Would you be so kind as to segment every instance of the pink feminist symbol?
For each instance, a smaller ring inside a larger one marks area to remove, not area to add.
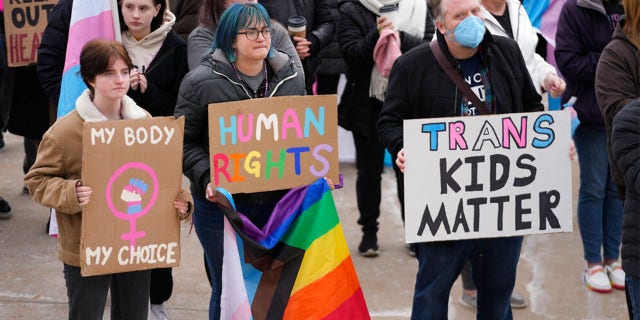
[[[146,232],[136,230],[136,222],[138,218],[146,215],[153,206],[158,196],[158,180],[154,170],[146,164],[138,162],[129,162],[131,163],[126,163],[116,170],[109,180],[106,189],[106,201],[109,208],[113,215],[120,219],[129,221],[129,232],[121,235],[122,240],[128,241],[132,252],[136,247],[136,239],[141,238],[146,236]],[[145,207],[137,213],[129,214],[118,210],[113,203],[112,194],[113,182],[126,171],[131,169],[139,169],[148,173],[152,180],[153,190],[151,198]]]

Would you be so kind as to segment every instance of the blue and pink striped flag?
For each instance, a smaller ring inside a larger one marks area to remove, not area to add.
[[[532,25],[539,30],[542,35],[548,42],[547,53],[547,61],[553,65],[556,66],[554,55],[553,53],[555,48],[555,38],[559,16],[562,8],[567,0],[524,0],[523,4],[530,18]]]
[[[58,105],[58,117],[64,116],[75,108],[75,102],[78,97],[86,87],[79,73],[79,58],[82,47],[89,41],[95,39],[101,39],[120,40],[120,31],[116,0],[77,0],[73,2],[65,62],[61,86],[60,97]]]

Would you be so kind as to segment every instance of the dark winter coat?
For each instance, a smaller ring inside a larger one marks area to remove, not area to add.
[[[609,138],[611,133],[611,128],[613,120],[616,115],[621,109],[632,101],[640,97],[640,50],[632,44],[621,29],[626,20],[623,18],[613,34],[613,38],[603,51],[599,61],[596,73],[596,80],[595,85],[596,95],[600,109],[604,117],[605,124]],[[624,200],[625,190],[623,175],[613,160],[610,145],[608,149],[612,173],[612,177],[617,186],[618,193]]]
[[[342,128],[366,135],[371,134],[375,135],[377,122],[382,103],[374,98],[369,98],[369,89],[372,69],[374,65],[373,52],[379,37],[376,20],[377,16],[366,8],[356,0],[339,0],[339,9],[338,36],[342,56],[347,64],[347,83],[344,90],[339,107],[339,123]],[[424,42],[432,39],[435,29],[429,9],[427,12],[425,26],[425,33],[422,39],[413,36],[400,31],[401,51],[404,53]]]
[[[435,59],[428,42],[399,57],[391,71],[387,93],[378,124],[378,137],[391,154],[397,154],[403,147],[403,119],[431,118],[460,116],[460,105],[463,95]],[[515,41],[504,37],[493,36],[487,31],[480,46],[480,53],[488,68],[488,72],[491,76],[491,88],[498,114],[543,111],[543,106],[530,77],[518,45]],[[437,31],[439,45],[452,67],[457,69],[457,64],[447,48],[443,35]]]
[[[169,32],[160,49],[144,73],[147,79],[147,88],[145,93],[130,88],[127,94],[140,106],[148,111],[154,116],[173,116],[181,81],[188,71],[187,58],[187,49],[185,41],[178,35],[174,32]]]
[[[49,18],[47,26],[43,34],[38,51],[37,73],[45,92],[49,98],[50,102],[57,106],[59,100],[62,75],[65,62],[68,34],[70,23],[73,0],[60,0],[54,7],[49,14]]]
[[[613,152],[613,156],[618,166],[624,174],[624,180],[626,184],[626,199],[624,203],[624,212],[622,230],[622,245],[621,249],[622,265],[625,273],[636,278],[640,278],[640,124],[640,100],[636,100],[618,112],[613,121],[613,126],[611,138],[611,144]]]
[[[324,48],[322,48],[318,55],[320,59],[320,65],[318,68],[318,74],[327,75],[338,75],[346,73],[346,64],[340,53],[338,38],[338,32],[334,32],[331,42]],[[327,0],[331,11],[332,20],[337,24],[339,20],[338,4],[338,0]]]
[[[251,99],[256,97],[250,88],[237,80],[235,71],[219,48],[211,54],[209,59],[203,60],[202,64],[191,71],[185,76],[181,85],[175,112],[176,117],[185,116],[183,164],[183,172],[189,179],[191,183],[191,191],[194,197],[205,200],[204,190],[210,181],[210,166],[208,128],[208,104]],[[268,96],[304,95],[305,91],[302,70],[297,69],[292,58],[280,51],[275,51],[275,56],[268,61],[273,71],[269,78],[269,89]]]
[[[176,22],[172,28],[172,30],[182,37],[182,39],[186,42],[190,33],[198,26],[199,9],[203,1],[201,0],[169,0],[169,8],[176,18]]]
[[[9,68],[7,62],[7,48],[4,42],[5,38],[3,17],[5,15],[0,11],[0,33],[2,45],[0,45],[0,131],[8,129],[11,133],[32,139],[40,140],[42,136],[49,126],[50,119],[48,98],[43,91],[36,72],[36,65],[32,64],[27,66]]]
[[[302,60],[307,88],[311,88],[316,73],[320,62],[318,55],[320,50],[327,47],[331,42],[334,36],[335,26],[335,22],[332,18],[328,0],[259,0],[258,2],[265,7],[271,19],[278,20],[286,29],[288,18],[294,16],[304,16],[307,22],[307,40],[311,42],[310,51],[310,56]]]
[[[604,130],[604,121],[595,96],[595,81],[596,67],[602,51],[610,40],[613,31],[601,0],[568,0],[563,7],[558,20],[556,39],[555,57],[559,69],[566,81],[567,87],[562,97],[562,104],[568,101],[570,97],[575,96],[577,100],[574,106],[582,126],[597,128]]]

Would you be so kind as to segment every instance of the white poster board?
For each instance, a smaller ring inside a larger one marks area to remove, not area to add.
[[[572,232],[572,199],[570,147],[570,113],[562,111],[467,117],[404,120],[404,144],[406,160],[405,177],[405,235],[408,243],[564,232]]]

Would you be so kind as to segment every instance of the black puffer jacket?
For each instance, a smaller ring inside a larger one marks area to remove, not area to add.
[[[73,0],[60,0],[49,14],[49,18],[47,26],[43,34],[38,51],[37,73],[44,91],[52,104],[57,105],[59,99],[62,76],[62,72],[64,67],[67,44]]]
[[[347,64],[347,83],[339,107],[339,123],[342,128],[364,134],[375,133],[376,124],[382,103],[376,99],[368,97],[372,70],[374,65],[373,52],[379,37],[375,15],[356,0],[339,0],[339,10],[338,37],[342,56]],[[401,52],[406,52],[424,42],[432,39],[435,29],[429,9],[427,9],[425,25],[425,35],[421,39],[400,31],[401,45]]]
[[[218,103],[256,98],[253,91],[238,81],[234,70],[222,51],[219,49],[214,52],[197,67],[188,73],[184,78],[181,85],[175,112],[176,117],[185,116],[184,142],[183,153],[183,172],[189,179],[191,183],[191,191],[194,197],[200,199],[205,199],[204,193],[206,186],[210,181],[210,167],[208,125],[208,104],[213,103]],[[275,51],[275,56],[267,61],[274,73],[269,76],[268,96],[304,95],[305,91],[302,71],[296,67],[292,58],[280,51]]]
[[[188,71],[187,58],[187,47],[185,42],[179,35],[172,31],[168,33],[160,49],[145,71],[145,75],[147,79],[147,88],[145,93],[130,88],[127,94],[140,106],[148,111],[153,116],[173,116],[181,81]]]
[[[397,59],[391,71],[388,90],[378,125],[378,133],[380,140],[394,156],[403,148],[403,119],[413,119],[461,116],[460,103],[464,97],[438,63],[427,42]],[[483,61],[486,61],[488,72],[491,76],[491,87],[498,114],[543,111],[543,106],[530,77],[518,45],[515,41],[504,37],[492,36],[487,30],[479,49]],[[437,31],[439,45],[452,66],[457,69],[457,64],[448,49],[443,35]]]
[[[640,100],[636,100],[618,112],[613,121],[613,126],[611,138],[612,150],[613,156],[618,166],[624,174],[624,179],[626,186],[626,197],[624,205],[624,213],[622,229],[622,245],[621,252],[623,269],[627,274],[640,279],[640,127],[638,124],[640,120]]]

